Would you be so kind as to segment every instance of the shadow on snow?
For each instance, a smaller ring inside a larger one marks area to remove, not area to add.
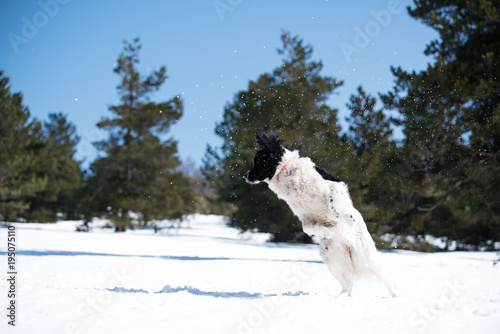
[[[167,260],[192,261],[228,261],[232,260],[237,261],[259,261],[282,262],[314,263],[320,264],[324,262],[315,260],[305,260],[277,259],[255,258],[246,258],[224,257],[209,257],[187,256],[173,256],[139,255],[116,254],[108,253],[99,253],[75,251],[54,251],[18,250],[15,255],[22,256],[100,256],[123,257],[155,258]],[[0,255],[7,255],[7,252],[0,252]]]
[[[294,297],[304,295],[309,295],[309,293],[300,291],[296,292],[289,292],[277,294],[273,294],[251,293],[242,291],[238,292],[205,291],[195,288],[191,286],[178,287],[174,288],[167,284],[163,289],[154,293],[155,294],[159,294],[164,293],[168,294],[182,292],[186,292],[193,295],[198,296],[206,296],[218,298],[229,298],[250,299],[265,298],[270,297],[285,296],[289,296]],[[142,289],[128,289],[121,287],[116,287],[112,289],[105,289],[108,291],[122,293],[142,293],[151,294],[147,291]]]

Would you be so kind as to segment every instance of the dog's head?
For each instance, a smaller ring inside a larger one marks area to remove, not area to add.
[[[245,180],[250,184],[256,184],[264,182],[269,182],[276,172],[278,166],[282,159],[283,155],[285,152],[285,146],[282,140],[277,136],[268,134],[267,130],[264,128],[259,130],[256,136],[256,140],[259,146],[259,148],[253,159],[253,166],[244,176]]]

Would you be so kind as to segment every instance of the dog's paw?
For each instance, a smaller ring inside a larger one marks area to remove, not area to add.
[[[326,238],[328,238],[332,237],[333,233],[331,229],[329,227],[325,226],[323,226],[322,229],[322,234],[323,234],[322,236]]]
[[[396,298],[401,296],[401,295],[400,291],[396,288],[395,287],[391,287],[389,290],[389,295],[390,293],[391,298]]]
[[[345,299],[351,297],[352,297],[352,291],[346,291],[342,290],[340,294],[336,297],[339,299]]]
[[[307,226],[303,226],[303,232],[310,236],[311,237],[316,235],[317,237],[317,235],[312,227]]]
[[[303,227],[303,231],[310,236],[315,236],[320,237],[329,238],[332,236],[332,232],[329,227],[323,226],[319,226],[315,225],[317,226],[305,226]]]

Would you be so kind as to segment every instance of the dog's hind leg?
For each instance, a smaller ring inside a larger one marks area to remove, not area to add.
[[[392,298],[394,298],[398,296],[397,290],[389,280],[387,279],[386,274],[377,270],[373,272],[375,276],[379,281],[379,282],[383,283],[385,287],[386,287]]]
[[[348,246],[344,246],[344,248],[349,258],[348,262],[346,266],[348,268],[344,268],[344,272],[342,272],[342,278],[338,280],[341,284],[342,288],[340,295],[347,294],[347,296],[351,296],[354,278],[354,274],[356,270],[356,266],[354,260],[353,262],[352,248]]]
[[[390,294],[392,298],[394,298],[398,296],[398,292],[397,291],[391,282],[390,282],[384,277],[379,278],[379,279],[385,286]]]
[[[352,291],[353,283],[352,279],[351,279],[344,277],[343,279],[339,281],[341,283],[342,289],[342,290],[339,296],[347,295],[348,297],[352,296]]]
[[[352,295],[352,292],[354,277],[348,273],[344,272],[340,272],[336,267],[331,264],[326,263],[329,271],[336,280],[340,283],[342,290],[339,296],[345,295],[350,296]]]
[[[338,248],[338,245],[333,244],[329,239],[322,239],[321,248],[321,254],[328,270],[337,281],[341,284],[342,290],[340,295],[344,295],[351,296],[353,284],[355,276],[354,265],[348,255],[341,255],[341,252],[349,249],[344,246]]]

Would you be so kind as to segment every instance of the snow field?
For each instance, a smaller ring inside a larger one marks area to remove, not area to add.
[[[16,327],[8,326],[5,305],[0,326],[0,333],[292,333],[500,333],[500,267],[492,262],[499,256],[494,253],[460,252],[428,254],[400,251],[383,252],[381,256],[400,291],[400,297],[392,299],[377,281],[359,281],[355,283],[352,298],[338,296],[340,287],[320,260],[318,246],[265,243],[266,234],[242,234],[226,226],[221,216],[194,216],[180,228],[164,229],[156,235],[150,229],[114,233],[96,228],[89,233],[74,233],[76,222],[62,222],[55,224],[16,224],[18,277]],[[7,228],[0,230],[0,263],[6,263],[6,244]],[[0,272],[0,291],[7,291],[6,269]]]

